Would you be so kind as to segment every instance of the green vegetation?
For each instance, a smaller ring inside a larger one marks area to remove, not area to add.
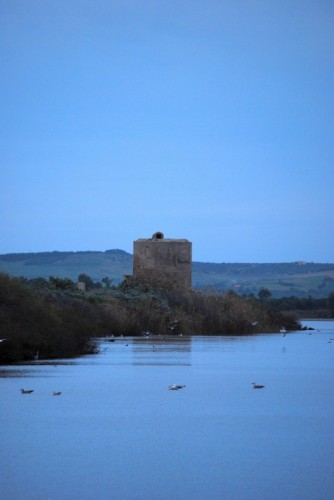
[[[275,298],[277,299],[270,298],[268,302],[267,302],[274,311],[292,311],[300,317],[317,318],[334,318],[334,291],[325,298],[315,298],[311,296],[302,298],[293,296],[289,297]]]
[[[74,295],[70,280],[61,280],[51,278],[49,282],[43,279],[37,280],[32,284],[1,274],[0,279],[0,338],[4,340],[0,344],[0,363],[33,359],[38,355],[42,358],[69,357],[86,353],[92,350],[90,340],[96,328],[101,328],[100,324],[103,319],[97,312],[95,307],[88,302],[79,299]]]
[[[74,282],[67,278],[49,277],[30,280],[16,278],[0,273],[0,338],[4,340],[0,344],[0,364],[34,359],[37,353],[41,359],[77,356],[93,351],[92,338],[109,335],[140,335],[147,330],[160,335],[174,334],[194,335],[198,334],[217,335],[227,334],[234,335],[248,334],[260,332],[277,332],[282,325],[289,329],[298,329],[298,324],[292,314],[284,315],[269,308],[266,304],[253,297],[242,297],[233,292],[222,295],[193,291],[182,293],[175,290],[158,290],[146,284],[141,285],[125,281],[118,286],[111,286],[110,280],[105,280],[105,288],[92,286],[87,293],[79,293]]]

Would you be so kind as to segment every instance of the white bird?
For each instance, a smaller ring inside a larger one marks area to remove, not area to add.
[[[153,334],[149,331],[144,331],[146,332],[142,332],[144,336],[148,337],[152,335]]]

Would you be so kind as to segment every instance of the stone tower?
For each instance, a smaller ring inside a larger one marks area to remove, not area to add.
[[[133,276],[135,280],[150,279],[160,281],[170,285],[174,288],[186,289],[191,288],[192,268],[192,243],[186,239],[165,239],[163,233],[157,231],[151,238],[145,239],[139,239],[134,241],[133,248],[134,259],[133,260]]]

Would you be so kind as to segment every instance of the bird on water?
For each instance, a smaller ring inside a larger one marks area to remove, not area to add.
[[[252,384],[254,389],[261,389],[265,387],[264,385],[259,385],[254,382]]]
[[[142,334],[147,338],[153,335],[152,334],[151,332],[147,330],[148,331],[143,331]]]
[[[30,390],[20,389],[21,393],[24,394],[30,394],[34,392],[34,390]]]

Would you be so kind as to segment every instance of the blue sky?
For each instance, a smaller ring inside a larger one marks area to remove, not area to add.
[[[333,166],[334,2],[326,0],[206,0],[146,0],[57,0],[0,0],[1,110],[0,206],[1,226],[0,253],[63,250],[102,250],[118,248],[131,252],[133,240],[161,231],[170,238],[187,238],[193,242],[193,260],[215,262],[289,262],[298,260],[334,262],[334,170]]]

